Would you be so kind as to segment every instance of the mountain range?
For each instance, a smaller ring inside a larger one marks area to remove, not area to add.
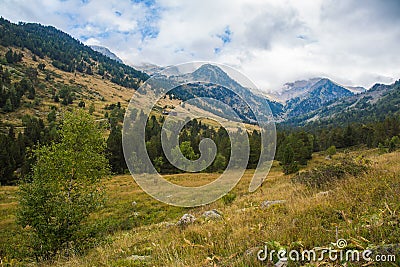
[[[8,116],[10,112],[16,112],[20,109],[28,110],[33,101],[28,100],[33,98],[38,105],[59,97],[67,97],[69,104],[85,101],[101,106],[100,98],[103,102],[120,100],[124,106],[129,101],[128,90],[135,90],[149,78],[165,68],[150,64],[142,66],[126,66],[116,55],[106,48],[97,46],[89,47],[56,28],[33,23],[25,23],[13,24],[1,17],[0,22],[0,52],[2,68],[11,73],[11,81],[2,83],[2,114]],[[318,124],[341,124],[356,121],[366,121],[381,120],[386,116],[399,114],[399,106],[400,100],[399,81],[390,85],[376,84],[369,89],[341,85],[327,78],[314,78],[286,83],[278,93],[260,93],[242,85],[217,66],[209,64],[202,64],[194,72],[182,74],[177,68],[170,68],[171,76],[164,78],[186,81],[189,77],[206,83],[179,86],[172,93],[175,99],[186,100],[199,96],[205,96],[219,100],[232,107],[245,122],[253,123],[255,118],[251,110],[262,111],[269,105],[276,122],[293,125]],[[23,103],[14,102],[13,88],[26,77],[37,94],[27,99],[18,94]],[[223,116],[224,112],[217,108],[203,106],[207,111]],[[217,84],[230,85],[244,100]],[[110,96],[105,101],[105,95]],[[10,53],[15,56],[10,58]]]

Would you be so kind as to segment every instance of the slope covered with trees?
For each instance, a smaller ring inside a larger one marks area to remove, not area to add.
[[[147,79],[148,75],[131,67],[111,59],[85,45],[63,32],[51,26],[45,26],[33,23],[23,23],[15,24],[11,23],[4,18],[0,18],[0,45],[7,47],[16,47],[29,50],[39,58],[47,57],[51,59],[53,66],[64,71],[85,73],[89,75],[96,73],[113,82],[122,86],[137,89],[142,81]]]

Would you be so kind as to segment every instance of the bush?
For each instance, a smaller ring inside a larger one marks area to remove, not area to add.
[[[236,194],[232,192],[230,192],[228,193],[222,197],[222,200],[225,205],[228,205],[232,203],[236,198]]]
[[[336,154],[336,147],[333,145],[331,146],[326,150],[326,154],[330,157],[331,157]]]
[[[344,158],[339,163],[321,166],[312,170],[301,172],[294,176],[291,180],[294,183],[298,183],[303,184],[309,187],[321,189],[327,187],[334,182],[335,182],[346,177],[346,175],[356,176],[366,172],[368,169],[367,163],[358,163],[352,159]]]
[[[102,206],[104,199],[104,191],[101,185],[101,179],[108,174],[109,170],[107,160],[104,154],[105,144],[102,134],[92,117],[80,111],[75,114],[67,113],[61,131],[61,142],[37,148],[34,152],[37,161],[33,167],[32,177],[20,186],[19,197],[20,205],[17,216],[18,222],[23,228],[27,227],[27,231],[31,237],[29,242],[37,260],[49,260],[61,251],[65,251],[69,256],[71,251],[75,252],[91,242],[97,233],[87,225],[87,220],[90,214]]]

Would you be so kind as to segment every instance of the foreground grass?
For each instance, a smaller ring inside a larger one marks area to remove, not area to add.
[[[370,161],[370,171],[358,177],[349,177],[329,186],[325,194],[318,194],[320,190],[307,188],[303,185],[291,183],[290,176],[283,176],[279,166],[275,165],[261,188],[251,194],[247,190],[253,171],[249,169],[233,191],[236,196],[232,203],[227,204],[220,200],[206,206],[189,209],[168,206],[158,202],[141,191],[129,175],[113,177],[107,184],[109,195],[108,204],[103,210],[93,216],[92,221],[104,221],[108,223],[108,238],[83,255],[78,255],[67,258],[59,257],[55,262],[42,264],[50,266],[264,266],[256,259],[256,252],[268,242],[288,247],[308,249],[327,246],[336,241],[337,237],[346,239],[350,247],[362,249],[368,246],[400,243],[400,175],[399,152],[382,155],[378,155],[375,151],[357,151],[349,153],[352,158],[360,158],[360,154]],[[13,213],[17,204],[15,198],[16,187],[2,187],[0,192],[0,236],[2,243],[1,252],[7,256],[6,261],[11,262],[13,253],[10,248],[23,243],[16,240],[18,229],[15,225]],[[166,177],[171,181],[185,185],[202,184],[215,179],[219,174],[180,174]],[[173,225],[185,213],[193,214],[197,219],[195,223],[185,228],[180,228]],[[222,221],[206,221],[200,216],[205,210],[217,209],[224,215]],[[264,209],[259,206],[263,200],[286,200],[285,204],[273,205]],[[322,155],[315,155],[308,168],[313,168],[327,162]],[[341,154],[334,157],[339,160]]]

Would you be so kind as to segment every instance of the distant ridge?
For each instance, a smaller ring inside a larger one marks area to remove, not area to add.
[[[90,45],[89,47],[93,49],[93,50],[98,52],[120,63],[123,63],[123,61],[116,55],[107,48],[102,46],[94,45]]]

